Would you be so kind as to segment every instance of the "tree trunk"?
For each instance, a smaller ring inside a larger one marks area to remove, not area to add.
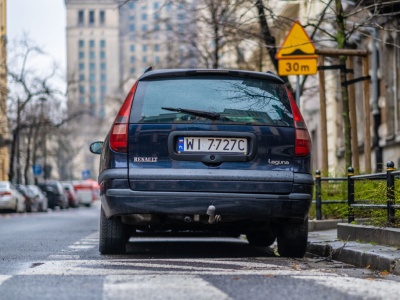
[[[24,175],[25,184],[30,184],[29,181],[28,174],[31,164],[31,157],[32,141],[33,143],[32,138],[33,134],[34,126],[30,126],[28,131],[27,150],[25,162]]]
[[[341,94],[342,96],[342,112],[344,132],[344,145],[345,151],[344,155],[345,157],[346,168],[352,166],[351,138],[351,129],[349,111],[349,98],[347,86],[343,85],[346,80],[346,56],[339,56],[339,64],[344,67],[340,69]],[[336,10],[336,20],[338,27],[337,35],[338,49],[345,49],[346,39],[345,25],[346,21],[344,15],[341,0],[335,0]]]
[[[15,128],[13,131],[12,136],[13,136],[11,145],[10,150],[10,154],[9,171],[9,175],[8,173],[9,181],[12,182],[14,181],[15,172],[14,174],[14,165],[16,150],[16,146],[18,134],[18,128]]]
[[[277,51],[275,38],[272,36],[268,25],[262,0],[256,0],[255,4],[258,12],[258,16],[261,29],[263,38],[264,40],[266,50],[275,69],[278,74],[278,61],[275,56],[276,56]],[[289,81],[287,76],[282,76],[281,78],[283,79],[286,85],[289,89],[289,90],[293,92],[294,91]]]

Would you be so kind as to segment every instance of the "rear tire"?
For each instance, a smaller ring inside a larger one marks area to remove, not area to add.
[[[120,218],[114,217],[107,219],[104,212],[103,207],[101,207],[100,224],[100,233],[99,250],[101,254],[124,254],[126,251],[126,243],[129,239],[128,232],[128,226],[123,223]]]
[[[308,235],[308,217],[303,223],[297,224],[285,224],[279,231],[277,239],[278,248],[278,252],[280,256],[285,257],[291,257],[300,258],[304,257],[307,249]]]
[[[265,231],[258,231],[254,232],[250,232],[246,234],[246,237],[250,245],[261,247],[267,247],[273,244],[275,240],[275,236],[276,235],[271,232]]]

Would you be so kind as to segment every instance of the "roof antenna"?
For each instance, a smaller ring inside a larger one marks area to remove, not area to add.
[[[152,66],[147,67],[144,71],[144,73],[146,73],[152,70]]]

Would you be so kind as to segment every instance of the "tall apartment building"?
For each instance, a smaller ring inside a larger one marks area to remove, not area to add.
[[[0,0],[0,181],[4,180],[8,180],[8,170],[9,162],[8,147],[6,146],[6,142],[8,135],[7,100],[7,79],[6,56],[7,33],[6,26],[6,0]]]
[[[88,169],[95,178],[98,169],[97,157],[88,152],[88,147],[91,141],[103,139],[112,123],[118,109],[133,82],[139,77],[148,66],[159,68],[186,67],[195,67],[197,62],[189,41],[195,37],[195,33],[190,34],[190,26],[193,26],[193,10],[185,6],[161,0],[137,1],[130,1],[120,6],[116,0],[65,0],[67,11],[67,60],[68,100],[69,112],[74,111],[79,113],[87,112],[75,122],[75,132],[79,134],[77,141],[80,147],[79,152],[75,154],[76,159],[73,163],[74,177],[78,179],[83,171],[86,175]]]

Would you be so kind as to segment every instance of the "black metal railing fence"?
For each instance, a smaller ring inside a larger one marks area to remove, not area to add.
[[[395,178],[400,176],[400,171],[396,171],[393,161],[389,161],[387,164],[386,172],[361,175],[354,175],[354,169],[349,166],[347,177],[340,177],[336,178],[328,177],[321,177],[321,174],[319,170],[316,171],[315,182],[316,187],[315,190],[316,220],[322,220],[322,205],[331,204],[348,204],[348,222],[350,223],[355,220],[354,208],[363,209],[387,209],[387,220],[388,224],[395,224],[395,210],[400,208],[400,205],[396,205],[395,188]],[[364,199],[355,199],[355,181],[365,180],[386,181],[386,204],[381,204],[367,203],[370,202],[377,202]],[[347,199],[329,200],[323,200],[322,193],[322,182],[347,182]]]

